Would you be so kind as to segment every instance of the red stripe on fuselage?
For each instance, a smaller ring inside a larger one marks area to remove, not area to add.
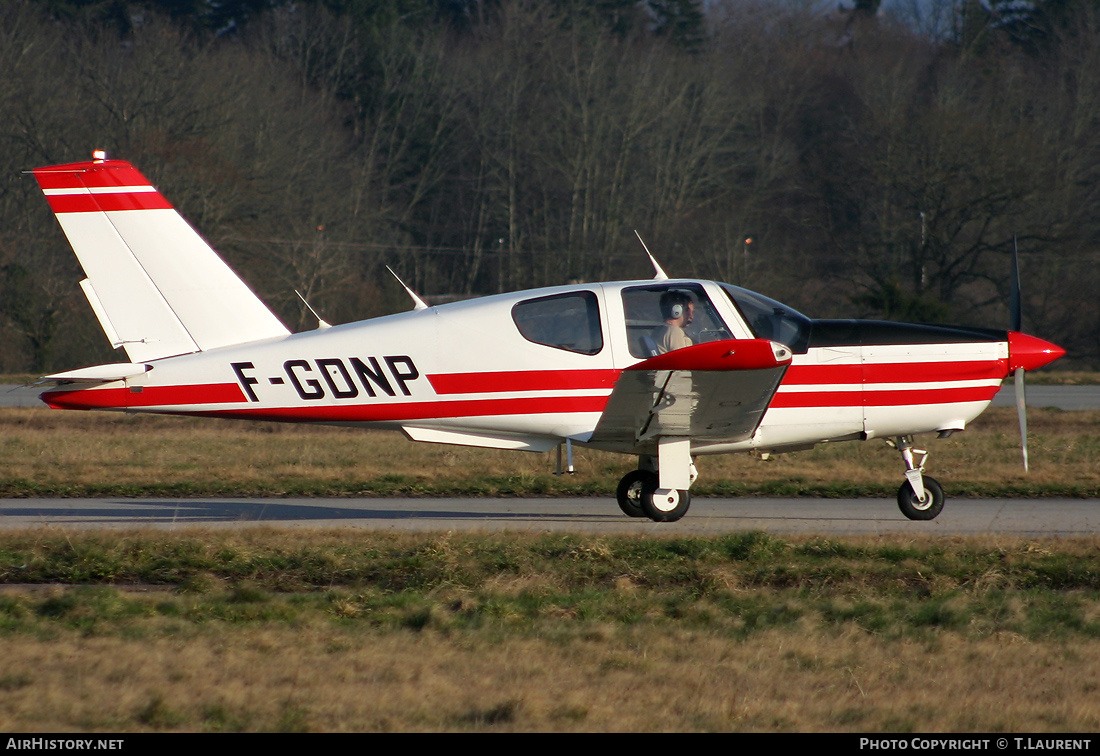
[[[820,408],[922,405],[992,401],[1000,386],[980,386],[978,387],[934,388],[889,390],[821,391],[804,391],[777,393],[768,407],[772,408]]]
[[[514,371],[438,374],[426,376],[436,393],[442,395],[476,393],[515,392],[520,391],[611,390],[620,374],[620,370],[610,369],[597,370],[553,371]]]
[[[823,385],[844,384],[857,385],[863,382],[863,365],[855,364],[827,365],[802,365],[792,364],[784,375],[781,386],[792,385]]]
[[[186,410],[185,414],[299,422],[342,422],[395,421],[434,418],[586,412],[602,412],[607,400],[606,396],[566,396],[468,400],[446,400],[422,402],[392,402],[369,404],[341,404],[337,405],[211,410]],[[49,406],[58,409],[96,409],[163,408],[166,413],[177,407],[216,404],[246,403],[246,397],[237,383],[185,386],[147,387],[135,394],[128,388],[96,389],[45,392],[42,398]]]
[[[877,363],[829,365],[792,365],[785,375],[781,385],[810,385],[900,383],[924,383],[969,380],[1002,380],[1008,373],[1007,360],[953,361],[902,363]]]
[[[153,387],[145,387],[136,392],[129,388],[91,389],[68,391],[63,390],[46,392],[41,396],[48,406],[57,409],[107,409],[161,406],[214,404],[244,402],[246,398],[239,384],[233,383]]]

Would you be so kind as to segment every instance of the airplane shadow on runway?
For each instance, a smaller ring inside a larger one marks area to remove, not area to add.
[[[504,511],[481,512],[458,509],[444,509],[354,508],[295,504],[275,500],[262,502],[223,500],[115,500],[108,506],[97,507],[93,505],[65,506],[53,502],[36,506],[29,503],[16,507],[6,506],[0,509],[0,516],[70,524],[93,523],[101,524],[126,522],[138,528],[142,523],[157,524],[173,523],[186,524],[250,522],[325,521],[356,520],[480,520],[551,519],[621,519],[617,514],[597,515],[569,514],[547,511],[508,512]]]

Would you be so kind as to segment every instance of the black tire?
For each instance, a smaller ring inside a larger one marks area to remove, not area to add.
[[[658,507],[655,502],[656,485],[651,486],[644,486],[642,493],[642,507],[647,517],[656,522],[674,522],[682,518],[690,507],[691,496],[688,490],[678,490],[674,492],[677,496],[677,501],[671,509],[666,506]]]
[[[900,510],[910,520],[924,521],[931,520],[939,515],[944,505],[944,493],[942,487],[935,479],[924,476],[923,481],[925,490],[928,495],[926,502],[922,504],[917,497],[908,481],[902,484],[898,491],[897,499]]]
[[[648,516],[641,505],[643,492],[646,488],[651,491],[656,489],[658,480],[656,473],[640,469],[632,471],[624,476],[617,487],[616,498],[619,506],[623,513],[631,517],[643,517]]]

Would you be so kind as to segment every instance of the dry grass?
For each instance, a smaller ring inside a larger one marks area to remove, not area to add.
[[[1054,645],[1000,636],[971,641],[949,636],[931,641],[890,642],[856,632],[829,635],[772,630],[739,643],[688,630],[619,632],[595,627],[585,636],[565,641],[532,637],[481,638],[433,632],[377,636],[315,626],[266,628],[243,634],[216,629],[185,637],[135,641],[66,633],[48,642],[27,638],[7,638],[0,676],[0,729],[9,732],[132,731],[619,731],[1094,732],[1100,727],[1100,640]]]
[[[577,448],[575,476],[554,477],[555,456],[413,443],[398,434],[339,428],[89,412],[58,412],[33,409],[1,409],[0,414],[0,494],[25,495],[149,492],[277,495],[291,493],[429,494],[434,493],[513,494],[608,493],[634,462],[633,458]],[[945,440],[918,438],[931,452],[928,473],[949,483],[953,494],[1043,493],[1094,496],[1100,491],[1100,413],[1034,409],[1029,414],[1032,473],[1023,474],[1015,415],[1011,409],[992,409],[966,432]],[[881,441],[823,445],[812,451],[779,456],[766,462],[752,455],[727,455],[699,458],[701,477],[694,490],[699,494],[789,493],[881,494],[895,489],[901,476],[900,458]]]

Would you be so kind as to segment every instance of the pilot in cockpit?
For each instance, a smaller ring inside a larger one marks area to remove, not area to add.
[[[659,305],[665,324],[655,329],[652,336],[658,355],[693,345],[693,342],[684,329],[693,322],[695,302],[687,291],[671,289],[664,292],[659,299]]]

